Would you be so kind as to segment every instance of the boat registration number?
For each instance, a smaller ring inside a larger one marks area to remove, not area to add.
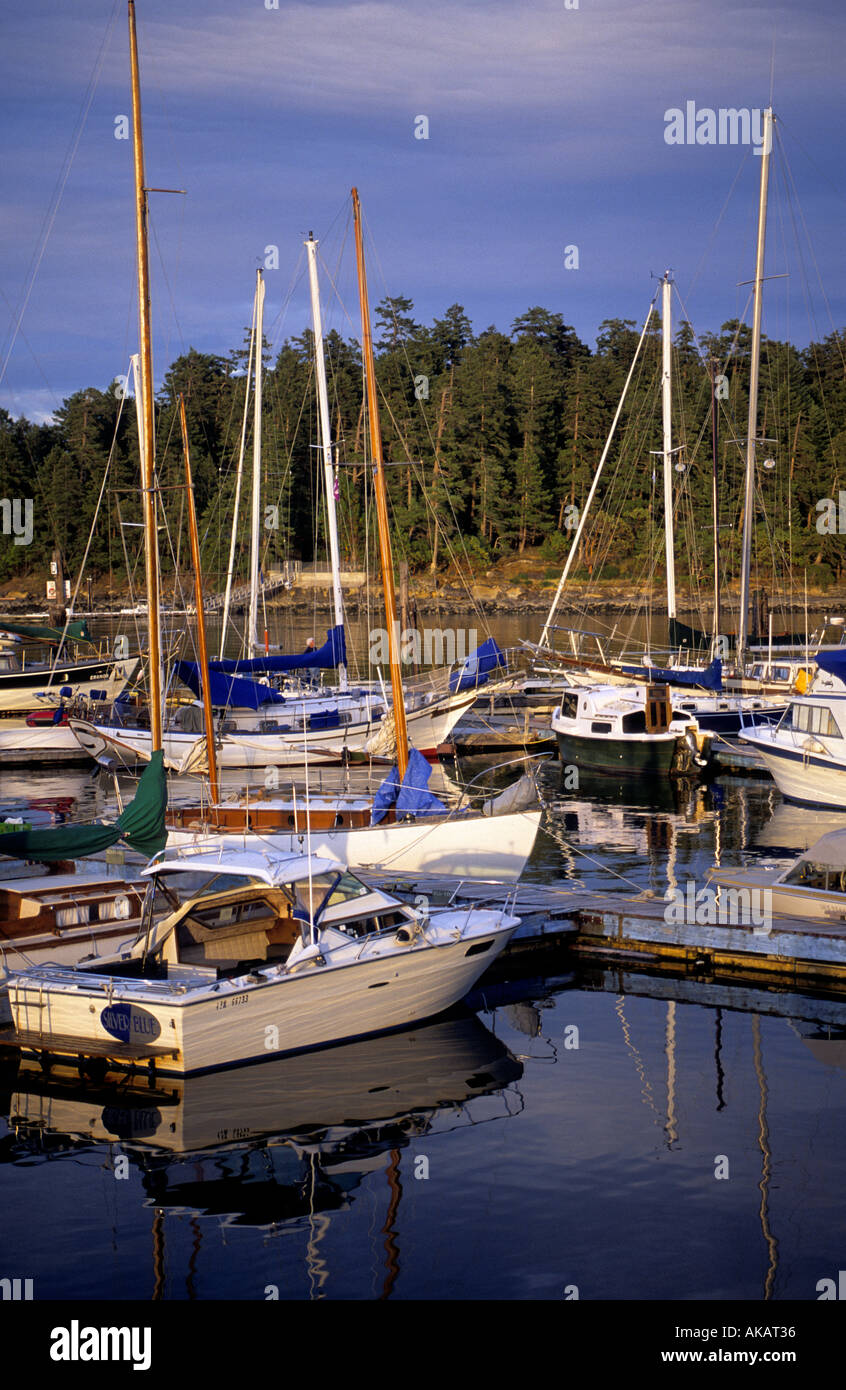
[[[249,995],[245,993],[233,997],[230,999],[223,999],[217,1002],[216,1011],[220,1011],[230,1007],[234,1008],[241,1005],[246,1005],[249,999]]]

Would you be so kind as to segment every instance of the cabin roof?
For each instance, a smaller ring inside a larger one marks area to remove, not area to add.
[[[846,828],[829,832],[824,835],[798,857],[800,861],[806,861],[829,868],[841,870],[846,869]]]
[[[163,851],[141,872],[145,877],[167,872],[198,872],[221,873],[258,879],[270,886],[292,883],[334,871],[339,873],[345,871],[346,866],[334,860],[305,855],[278,855],[253,851],[239,851],[221,847],[214,850],[181,852],[177,850]]]

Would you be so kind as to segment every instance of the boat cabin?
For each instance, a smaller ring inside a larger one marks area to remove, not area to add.
[[[178,974],[179,967],[210,969],[218,979],[269,963],[284,964],[298,940],[307,944],[313,933],[332,927],[355,939],[395,930],[414,915],[394,899],[367,886],[342,865],[323,859],[294,856],[276,859],[256,853],[231,851],[181,856],[176,851],[153,863],[143,872],[151,878],[150,903],[154,916],[162,912],[145,955],[157,956],[166,975]]]

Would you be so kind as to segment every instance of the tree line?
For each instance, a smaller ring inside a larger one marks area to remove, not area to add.
[[[557,567],[568,550],[641,334],[632,320],[606,319],[591,350],[557,312],[531,307],[504,333],[491,326],[477,333],[460,304],[426,326],[415,321],[413,300],[401,296],[385,298],[375,312],[381,419],[395,551],[415,571],[444,572],[454,561],[479,572],[503,558],[538,552]],[[141,576],[138,446],[134,406],[117,383],[71,395],[46,425],[0,413],[0,491],[5,498],[33,498],[33,536],[26,548],[0,534],[0,580],[46,567],[55,548],[61,549],[67,573],[76,574],[85,552],[107,467],[108,476],[88,558],[88,575],[122,589],[130,572]],[[773,563],[823,586],[843,576],[841,536],[818,525],[821,499],[838,499],[840,465],[846,444],[846,330],[802,349],[769,338],[763,342],[760,404],[754,562],[760,575],[772,573]],[[749,328],[733,320],[698,340],[685,320],[673,335],[674,487],[679,581],[707,585],[711,574],[711,358],[717,374],[721,569],[728,580],[738,571],[750,345]],[[157,467],[163,507],[162,570],[166,576],[187,559],[178,400],[184,394],[207,589],[222,589],[227,561],[246,382],[247,345],[224,357],[190,350],[171,363],[156,398]],[[266,570],[288,559],[321,560],[325,554],[325,516],[311,330],[285,341],[275,358],[263,344],[262,493],[262,561]],[[661,470],[660,326],[652,321],[608,458],[608,480],[597,491],[596,512],[582,539],[575,576],[634,579],[657,570],[663,514]],[[337,455],[334,484],[344,562],[357,569],[376,560],[360,345],[332,331],[325,340],[332,429]],[[250,525],[244,511],[239,526],[239,575],[243,577]],[[248,426],[243,499],[248,493],[252,425]]]

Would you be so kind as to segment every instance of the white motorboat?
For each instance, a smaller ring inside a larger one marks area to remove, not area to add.
[[[787,868],[767,866],[745,870],[716,868],[711,870],[708,884],[729,892],[745,892],[765,901],[773,914],[829,920],[834,922],[846,920],[846,830],[841,829],[827,832]]]
[[[781,720],[775,725],[752,725],[741,732],[740,739],[756,749],[783,796],[793,801],[819,808],[846,809],[846,649],[839,648],[816,653],[817,675],[806,694],[794,696]]]
[[[10,1003],[19,1046],[44,1058],[71,1056],[92,1073],[141,1067],[181,1075],[277,1056],[397,1028],[439,1014],[461,999],[504,947],[520,921],[506,911],[471,908],[419,911],[367,886],[336,863],[306,855],[279,857],[221,849],[199,853],[164,851],[143,872],[151,881],[146,904],[148,922],[130,950],[88,969],[36,968],[10,977]],[[154,905],[163,895],[172,911],[154,921]]]

